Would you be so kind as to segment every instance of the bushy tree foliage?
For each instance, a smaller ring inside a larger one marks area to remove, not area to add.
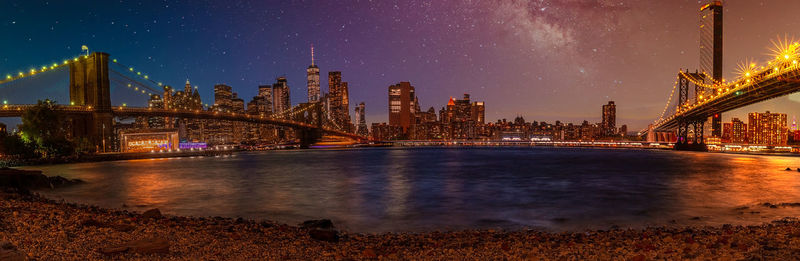
[[[43,157],[52,157],[73,155],[75,151],[73,144],[66,138],[64,126],[64,118],[55,111],[56,103],[48,99],[43,101],[39,100],[36,105],[30,108],[26,109],[22,116],[22,123],[19,128],[23,141],[34,144],[38,153]]]

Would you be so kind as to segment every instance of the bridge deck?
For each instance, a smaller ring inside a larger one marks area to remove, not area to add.
[[[235,113],[226,113],[198,110],[192,111],[171,109],[138,108],[134,107],[113,107],[111,110],[112,115],[120,117],[135,117],[139,116],[148,117],[170,117],[200,119],[212,119],[227,121],[246,122],[260,124],[265,124],[288,127],[298,129],[320,129],[322,132],[334,135],[347,137],[359,140],[365,140],[368,138],[352,134],[329,128],[316,126],[311,124],[266,116]],[[0,117],[21,117],[25,110],[34,105],[5,105],[0,108]],[[96,111],[90,107],[80,106],[57,106],[56,111],[67,114],[90,114]]]
[[[673,129],[677,128],[679,122],[686,119],[693,120],[706,118],[711,116],[716,113],[721,113],[785,95],[800,91],[800,67],[796,66],[787,66],[779,73],[763,73],[750,78],[754,83],[746,85],[744,80],[737,81],[742,87],[733,88],[719,96],[694,105],[690,108],[674,115],[655,125],[654,130],[661,131]]]

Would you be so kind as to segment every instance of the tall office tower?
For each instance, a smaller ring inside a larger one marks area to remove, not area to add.
[[[214,110],[221,112],[230,112],[232,108],[232,90],[231,86],[229,86],[222,84],[218,84],[214,86]]]
[[[157,128],[155,129],[164,128],[165,126],[165,118],[163,117],[148,117],[147,119],[148,127],[151,128]],[[164,102],[160,95],[154,94],[150,97],[148,104],[150,108],[155,108],[160,109],[164,108]]]
[[[355,108],[356,124],[356,134],[367,137],[369,134],[368,127],[366,123],[365,116],[365,104],[366,103],[362,102]]]
[[[328,98],[329,102],[331,119],[341,131],[350,132],[350,125],[351,121],[349,113],[349,106],[348,83],[342,81],[341,72],[337,71],[329,72],[329,90],[330,94]]]
[[[307,69],[307,85],[308,99],[308,103],[312,103],[319,102],[320,96],[320,72],[319,68],[315,65],[314,54],[314,49],[312,44],[311,49],[311,65]]]
[[[449,123],[454,121],[455,120],[455,116],[456,100],[451,96],[449,100],[448,101],[446,108],[445,120],[442,122],[446,123]]]
[[[771,113],[768,111],[765,113],[759,113],[755,112],[748,114],[748,123],[747,136],[750,144],[756,144],[774,146],[779,146],[786,145],[788,137],[787,119],[787,115],[782,113]]]
[[[414,110],[416,98],[414,86],[411,86],[410,82],[401,82],[399,83],[388,87],[389,109],[389,126],[403,127],[403,131],[407,131],[409,127],[413,124],[415,111]]]
[[[459,100],[454,100],[453,114],[452,112],[453,117],[450,121],[455,121],[464,122],[469,121],[473,119],[472,114],[472,105],[470,99],[470,94],[464,94],[463,99]]]
[[[259,112],[259,113],[263,113],[266,115],[273,113],[273,100],[272,85],[260,85],[258,88],[258,92],[257,96],[260,97],[259,102],[263,106]]]
[[[290,109],[291,105],[289,88],[287,80],[285,77],[278,77],[276,82],[273,86],[272,90],[273,102],[273,113],[279,113]]]
[[[737,118],[733,118],[731,124],[730,138],[730,142],[733,143],[743,144],[747,142],[747,124]]]
[[[172,103],[172,87],[168,85],[165,85],[163,88],[163,107],[161,108],[166,109],[172,109],[171,105]]]
[[[189,79],[187,79],[185,84],[184,93],[188,95],[191,95],[192,93],[192,89]]]
[[[700,67],[701,71],[711,77],[711,82],[722,82],[723,44],[723,6],[721,1],[711,1],[700,8],[701,23],[700,24],[701,35],[700,40]],[[720,113],[715,113],[712,118],[711,133],[713,137],[721,137],[721,126],[722,118]]]
[[[477,101],[472,103],[471,109],[472,109],[471,113],[471,117],[473,121],[480,124],[484,124],[485,122],[485,107],[484,102],[479,102]]]
[[[244,113],[245,111],[245,104],[243,99],[239,98],[237,93],[232,93],[231,103],[232,107],[231,111],[235,113]]]
[[[603,136],[612,136],[616,134],[616,127],[615,123],[616,117],[616,107],[614,101],[609,101],[608,104],[602,106],[602,119],[601,126],[603,130]]]

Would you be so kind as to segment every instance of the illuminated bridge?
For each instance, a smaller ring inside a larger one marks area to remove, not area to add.
[[[107,53],[88,53],[83,55],[26,71],[6,75],[0,82],[0,95],[3,99],[3,104],[0,108],[0,117],[21,117],[27,108],[31,107],[35,100],[25,99],[23,103],[8,100],[8,96],[13,96],[25,93],[38,99],[52,98],[50,89],[62,90],[68,88],[69,104],[54,106],[56,112],[69,118],[73,137],[86,137],[96,146],[106,146],[101,151],[111,151],[111,142],[102,142],[113,135],[113,129],[105,126],[114,126],[114,117],[160,117],[213,120],[262,124],[293,129],[302,146],[309,146],[325,135],[336,136],[363,142],[369,139],[349,132],[329,119],[322,103],[302,103],[287,110],[266,115],[262,114],[258,115],[228,111],[201,109],[159,108],[146,105],[151,96],[160,94],[165,90],[159,90],[165,84],[151,80],[149,76],[119,63],[116,59],[110,60]],[[52,74],[68,74],[68,83],[58,80],[52,80]],[[141,107],[127,105],[138,103]],[[112,96],[116,104],[112,104]]]
[[[786,40],[779,40],[774,42],[775,48],[773,48],[774,59],[763,65],[758,65],[754,62],[740,63],[738,71],[738,78],[732,81],[716,81],[704,73],[684,71],[678,72],[675,85],[661,116],[648,129],[641,131],[642,135],[654,134],[654,132],[675,132],[676,143],[688,143],[703,144],[703,124],[710,118],[719,118],[721,113],[763,101],[800,91],[800,64],[798,64],[800,43]]]
[[[700,8],[701,23],[700,52],[700,69],[695,71],[682,70],[677,73],[677,78],[661,115],[646,129],[641,131],[639,135],[646,136],[648,141],[661,142],[675,142],[675,149],[706,150],[704,130],[704,124],[711,118],[711,137],[721,138],[721,125],[722,113],[749,105],[800,91],[800,64],[798,64],[800,43],[785,37],[772,42],[771,60],[763,64],[747,61],[738,64],[737,78],[732,81],[726,81],[722,76],[722,29],[723,6],[721,1],[710,1]]]

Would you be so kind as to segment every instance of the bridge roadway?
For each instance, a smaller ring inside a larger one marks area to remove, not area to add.
[[[324,127],[318,127],[312,124],[257,115],[253,115],[237,113],[226,113],[198,110],[158,109],[150,108],[128,107],[117,106],[111,108],[112,115],[120,117],[135,117],[139,116],[150,117],[173,117],[182,118],[205,119],[245,122],[283,126],[298,129],[320,129],[322,132],[337,136],[352,138],[356,140],[367,140],[367,138],[358,135]],[[0,109],[0,117],[21,117],[25,110],[35,105],[3,105]],[[96,111],[90,106],[68,106],[58,105],[55,110],[68,115],[90,114]]]
[[[687,119],[703,119],[711,116],[716,113],[721,113],[763,101],[794,93],[800,91],[800,67],[795,64],[788,64],[790,65],[778,67],[778,70],[766,70],[751,77],[741,79],[720,88],[726,88],[730,89],[713,98],[703,100],[699,103],[694,104],[656,124],[653,130],[663,131],[677,128],[680,120]],[[753,83],[747,83],[748,78]],[[735,87],[737,83],[740,87]]]

